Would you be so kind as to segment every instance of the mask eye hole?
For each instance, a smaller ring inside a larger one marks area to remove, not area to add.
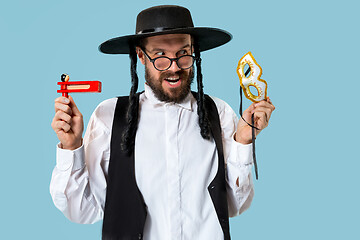
[[[259,93],[257,88],[255,86],[251,86],[250,84],[249,89],[250,93],[254,96],[259,97]]]
[[[251,73],[251,69],[248,63],[246,63],[243,69],[244,69],[244,74],[247,79],[249,77]]]

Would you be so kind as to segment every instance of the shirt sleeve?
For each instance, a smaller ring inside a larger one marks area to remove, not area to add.
[[[229,216],[232,217],[236,216],[240,214],[250,207],[254,194],[254,190],[252,176],[251,172],[253,163],[252,154],[252,144],[248,144],[246,145],[239,143],[234,140],[234,135],[232,135],[231,140],[231,148],[228,154],[226,167],[227,171],[227,192],[228,196]]]
[[[110,153],[111,128],[116,101],[113,98],[100,104],[93,113],[89,121],[87,129],[85,133],[82,146],[74,150],[66,150],[61,148],[59,143],[57,146],[56,165],[53,171],[50,186],[50,193],[56,207],[71,221],[84,224],[97,222],[103,218],[103,211],[105,203],[106,191],[106,182]]]
[[[252,150],[252,144],[248,144],[246,145],[236,142],[234,137],[239,119],[238,118],[232,108],[225,102],[217,98],[212,97],[216,104],[218,109],[222,132],[224,156],[226,167],[227,196],[228,200],[229,215],[231,218],[240,214],[250,207],[254,194],[254,190],[252,176],[251,172],[253,163]]]

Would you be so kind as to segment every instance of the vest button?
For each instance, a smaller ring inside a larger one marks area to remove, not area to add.
[[[142,235],[143,234],[139,233],[138,238],[140,240],[142,239]]]
[[[212,190],[216,187],[213,185],[209,188]]]

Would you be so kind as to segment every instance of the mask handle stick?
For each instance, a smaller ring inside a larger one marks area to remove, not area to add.
[[[254,126],[254,114],[252,114],[252,124],[250,124],[243,118],[242,113],[242,88],[240,85],[240,107],[239,112],[242,119],[251,127],[252,127],[252,143],[253,157],[255,172],[256,179],[258,180],[258,170],[256,158],[255,151],[255,129],[256,129],[260,130]],[[245,77],[246,76],[250,73],[251,69],[252,68],[248,68],[245,73]]]

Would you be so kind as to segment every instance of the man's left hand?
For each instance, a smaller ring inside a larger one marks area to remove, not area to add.
[[[252,143],[252,127],[246,123],[247,122],[252,125],[252,121],[251,117],[254,112],[254,126],[260,130],[255,129],[255,137],[265,128],[267,127],[272,113],[275,109],[275,108],[271,101],[269,97],[265,100],[255,103],[251,104],[243,113],[243,117],[246,121],[246,122],[241,118],[240,119],[238,124],[236,133],[235,138],[236,141],[243,144],[248,144]]]

